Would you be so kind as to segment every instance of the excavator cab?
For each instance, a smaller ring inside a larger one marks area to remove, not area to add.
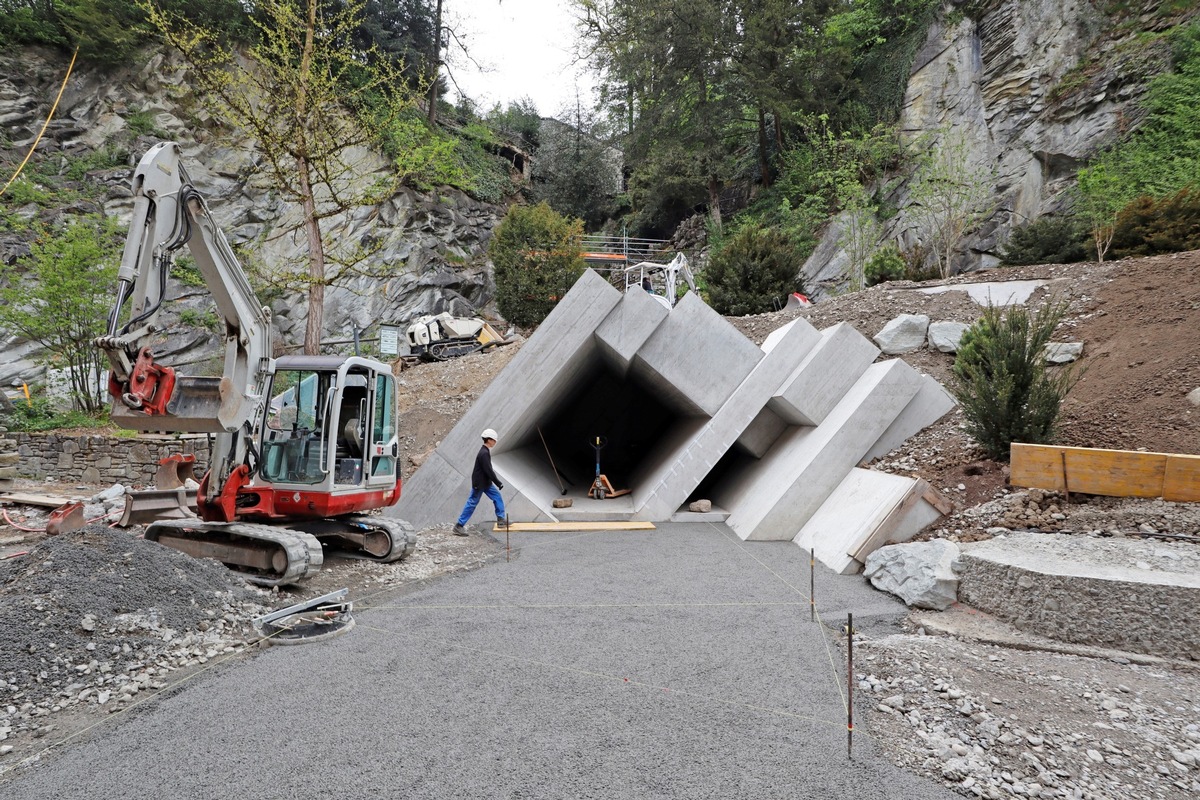
[[[261,432],[261,463],[257,479],[278,489],[287,486],[336,493],[347,489],[395,484],[398,443],[396,435],[394,379],[388,366],[368,359],[315,356],[280,357],[272,381],[272,399]]]

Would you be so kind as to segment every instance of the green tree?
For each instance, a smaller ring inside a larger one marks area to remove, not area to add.
[[[1081,374],[1070,366],[1052,371],[1045,364],[1045,348],[1068,309],[1066,303],[1048,302],[1032,314],[1022,306],[1014,306],[1005,311],[990,305],[979,320],[965,332],[955,360],[951,389],[965,416],[967,432],[995,459],[1008,460],[1011,442],[1046,443],[1052,441],[1062,402]]]
[[[377,183],[365,184],[360,177],[374,170],[361,156],[376,139],[364,121],[369,116],[372,128],[387,129],[415,106],[417,96],[391,60],[355,48],[350,44],[361,25],[365,0],[260,0],[254,22],[259,38],[249,49],[249,63],[237,58],[212,30],[146,5],[150,20],[193,69],[197,86],[219,109],[222,117],[253,137],[262,156],[261,166],[280,195],[302,208],[296,231],[304,232],[309,256],[305,265],[273,265],[269,278],[285,288],[306,288],[308,297],[304,350],[311,355],[320,351],[325,287],[364,272],[372,251],[339,235],[332,219],[360,207],[376,205],[394,193],[402,176],[396,171]]]
[[[583,220],[587,229],[597,230],[609,215],[613,207],[613,199],[621,190],[621,155],[601,141],[603,134],[596,122],[585,113],[578,101],[569,123],[547,121],[542,136],[543,142],[534,161],[533,177],[536,197],[546,202],[559,213]]]
[[[1110,150],[1077,174],[1077,199],[1075,207],[1076,214],[1087,226],[1090,231],[1097,258],[1100,262],[1104,261],[1114,237],[1118,216],[1125,207],[1137,194],[1136,184],[1126,175],[1118,156]]]
[[[708,286],[708,301],[719,313],[738,316],[773,311],[790,292],[804,291],[799,272],[801,263],[795,245],[789,237],[778,229],[749,224],[732,233],[711,255],[703,274]]]
[[[18,260],[14,266],[0,266],[0,329],[41,345],[47,352],[47,365],[69,369],[73,401],[76,407],[91,412],[99,410],[104,403],[99,378],[105,375],[103,357],[91,341],[105,332],[106,318],[112,303],[121,240],[114,219],[85,218],[69,223],[64,230],[40,230],[28,257]]]
[[[907,210],[920,227],[925,240],[938,263],[943,279],[953,274],[953,258],[959,252],[963,239],[992,212],[992,191],[995,177],[994,170],[971,162],[969,144],[965,136],[955,131],[941,133],[928,155],[918,159],[917,173],[910,187],[910,203]]]
[[[516,205],[511,208],[494,232],[489,248],[489,254],[494,266],[497,305],[502,315],[513,324],[527,327],[539,324],[584,272],[585,266],[581,256],[583,225],[580,220],[567,220],[543,202],[535,206]]]

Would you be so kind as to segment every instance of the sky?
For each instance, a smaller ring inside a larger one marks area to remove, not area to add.
[[[449,23],[464,37],[472,57],[487,69],[483,72],[459,53],[451,55],[453,76],[461,90],[476,102],[479,111],[486,112],[497,102],[502,105],[526,97],[532,99],[541,116],[558,116],[562,110],[574,105],[577,83],[585,105],[589,105],[594,80],[583,67],[571,64],[573,45],[576,40],[571,5],[567,0],[445,0]],[[458,93],[452,82],[449,92],[457,98]]]

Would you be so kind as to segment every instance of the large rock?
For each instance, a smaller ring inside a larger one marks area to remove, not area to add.
[[[931,323],[928,328],[928,342],[930,347],[944,353],[956,353],[963,335],[970,326],[962,323],[945,321]]]
[[[879,332],[872,338],[884,354],[895,355],[911,352],[919,349],[924,345],[929,325],[929,318],[924,315],[903,314],[893,319]]]
[[[148,53],[145,68],[114,70],[78,64],[57,112],[53,134],[42,139],[41,149],[53,158],[74,158],[114,137],[133,141],[128,164],[89,172],[85,179],[103,189],[102,212],[126,225],[133,211],[129,186],[132,167],[154,140],[129,131],[129,108],[154,113],[155,124],[182,145],[189,173],[227,237],[252,261],[267,265],[296,265],[308,256],[304,236],[279,234],[296,229],[301,209],[283,199],[255,169],[258,149],[242,135],[204,123],[207,115],[163,91],[163,86],[190,85],[191,77],[179,57]],[[351,341],[357,328],[371,338],[376,323],[402,324],[421,314],[446,311],[465,316],[493,309],[494,283],[486,252],[491,233],[503,214],[503,207],[480,202],[457,190],[443,187],[430,196],[403,187],[385,202],[330,217],[322,223],[345,255],[369,248],[371,277],[348,278],[325,290],[323,338],[327,341]],[[13,146],[22,149],[34,141],[56,94],[66,62],[49,50],[16,47],[0,54],[0,123]],[[44,380],[41,349],[0,337],[0,385]],[[290,290],[282,295],[260,298],[271,306],[276,339],[285,346],[302,342],[306,320],[306,295]],[[196,334],[161,356],[171,365],[199,364],[223,354],[220,337]],[[180,311],[206,313],[213,307],[203,292],[171,282],[168,296],[195,295],[190,299],[167,306],[164,326],[173,327]],[[387,163],[383,155],[363,149],[348,155],[358,180],[366,187],[384,176]],[[10,236],[0,242],[0,260],[9,263],[28,253],[28,245]]]
[[[913,61],[898,125],[909,144],[950,130],[965,136],[969,147],[962,174],[979,167],[994,173],[994,193],[986,206],[995,210],[965,238],[952,263],[956,272],[989,267],[998,262],[997,251],[1018,224],[1064,210],[1078,169],[1145,117],[1136,109],[1150,78],[1169,67],[1170,50],[1152,42],[1140,47],[1114,47],[1121,27],[1104,15],[1104,4],[1059,0],[1011,0],[972,4],[947,2]],[[801,271],[810,295],[817,298],[844,283],[849,262],[842,244],[844,226],[831,225]],[[929,235],[909,208],[909,186],[901,184],[888,199],[901,209],[883,227],[879,241],[897,243],[904,250],[929,244]]]
[[[867,557],[863,574],[877,588],[899,596],[909,606],[939,610],[944,610],[957,601],[959,559],[960,551],[957,545],[944,539],[932,541],[891,545],[876,550]]]
[[[1084,346],[1081,342],[1070,343],[1050,342],[1044,347],[1044,357],[1047,363],[1060,365],[1076,361],[1082,354]]]

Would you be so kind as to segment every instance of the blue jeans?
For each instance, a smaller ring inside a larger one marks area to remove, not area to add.
[[[472,489],[471,493],[457,522],[459,526],[465,525],[471,517],[480,501],[482,495],[486,494],[495,506],[496,515],[499,520],[506,517],[504,503],[500,491],[494,484],[490,484],[486,489]]]

